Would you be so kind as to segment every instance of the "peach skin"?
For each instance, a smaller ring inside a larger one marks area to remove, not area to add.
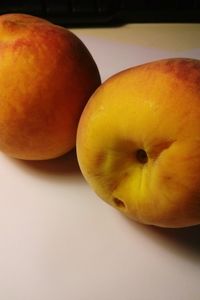
[[[22,159],[35,160],[40,160],[53,158],[61,155],[71,150],[75,145],[77,127],[80,116],[85,105],[91,95],[100,84],[100,76],[95,62],[85,45],[71,32],[64,28],[55,25],[45,20],[33,16],[22,14],[8,14],[0,16],[0,129],[0,150],[13,157]]]
[[[200,224],[200,60],[180,58],[165,59],[148,63],[125,70],[113,76],[103,83],[91,97],[83,112],[79,123],[77,135],[77,152],[79,164],[85,178],[96,193],[105,201],[119,210],[127,216],[139,222],[164,227],[183,227]]]

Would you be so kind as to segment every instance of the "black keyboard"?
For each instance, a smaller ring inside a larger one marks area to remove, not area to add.
[[[70,27],[113,26],[128,23],[141,23],[176,22],[200,23],[200,0],[191,0],[187,1],[183,0],[121,0],[54,0],[36,0],[28,1],[6,0],[0,2],[0,14],[9,13],[26,13],[45,18],[59,25]]]

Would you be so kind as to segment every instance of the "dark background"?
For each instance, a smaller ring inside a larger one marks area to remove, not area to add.
[[[185,23],[199,23],[200,19],[200,0],[152,0],[104,0],[41,0],[27,1],[7,0],[0,4],[0,14],[9,13],[26,13],[45,18],[53,22],[63,26],[78,27],[109,26],[115,26],[127,23],[152,23],[164,22]]]

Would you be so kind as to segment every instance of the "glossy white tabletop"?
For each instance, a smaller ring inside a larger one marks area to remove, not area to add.
[[[79,170],[74,151],[66,156],[51,161],[35,162],[19,161],[0,154],[0,299],[5,300],[167,300],[200,300],[200,226],[186,229],[160,229],[135,223],[127,219],[96,196],[85,182]],[[77,29],[73,30],[83,41],[91,52],[98,65],[103,81],[111,75],[127,67],[162,58],[175,57],[185,57],[200,58],[200,24],[133,24],[117,28],[103,29]]]

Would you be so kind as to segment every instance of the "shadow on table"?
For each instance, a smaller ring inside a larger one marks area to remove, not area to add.
[[[152,226],[138,224],[133,221],[129,220],[127,221],[133,224],[130,226],[135,226],[146,235],[154,242],[158,244],[166,250],[175,254],[179,256],[183,256],[189,260],[194,261],[200,268],[200,225],[183,228],[163,228]]]
[[[42,173],[43,175],[54,176],[80,176],[81,172],[79,167],[75,150],[73,150],[68,153],[60,157],[54,159],[37,161],[21,160],[14,160],[15,164],[17,164],[22,168],[29,171]]]

